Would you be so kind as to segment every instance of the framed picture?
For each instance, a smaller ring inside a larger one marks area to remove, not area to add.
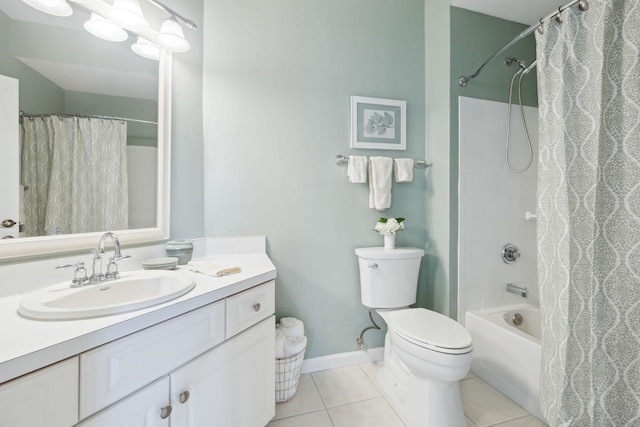
[[[362,149],[406,150],[406,102],[404,101],[356,96],[351,96],[351,148]]]

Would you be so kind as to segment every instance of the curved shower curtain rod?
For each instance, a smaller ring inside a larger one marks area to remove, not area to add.
[[[587,11],[589,6],[587,0],[574,0],[569,3],[558,8],[558,10],[551,13],[545,17],[540,19],[538,23],[534,24],[523,31],[503,47],[497,51],[491,56],[472,74],[468,76],[461,76],[458,81],[458,82],[461,87],[465,87],[469,81],[473,79],[479,75],[487,65],[493,61],[511,47],[530,34],[538,28],[542,28],[542,24],[554,17],[561,23],[562,21],[561,12],[577,4],[578,4],[581,11]]]

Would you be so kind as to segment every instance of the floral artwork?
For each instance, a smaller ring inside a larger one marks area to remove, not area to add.
[[[352,96],[351,101],[351,148],[357,148],[393,150],[406,150],[406,101]]]

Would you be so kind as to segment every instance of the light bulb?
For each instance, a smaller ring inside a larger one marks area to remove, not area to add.
[[[112,8],[109,17],[116,23],[124,28],[135,30],[142,30],[148,28],[149,24],[143,16],[140,5],[137,0],[114,0]]]
[[[159,47],[155,44],[142,37],[138,37],[136,43],[131,46],[132,51],[141,56],[145,58],[154,60],[158,61],[160,56],[160,52]]]
[[[164,21],[157,37],[159,45],[172,52],[181,53],[186,52],[191,49],[189,42],[184,38],[184,34],[182,29],[175,19],[171,18]]]
[[[56,16],[65,17],[69,16],[73,14],[73,10],[66,0],[23,0],[23,2],[32,7],[42,12],[52,15]]]
[[[92,12],[90,20],[84,23],[84,28],[90,33],[95,36],[105,40],[118,42],[126,40],[128,36],[127,32],[117,25],[109,20]]]

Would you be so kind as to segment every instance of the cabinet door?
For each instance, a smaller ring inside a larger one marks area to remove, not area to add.
[[[254,427],[264,427],[275,414],[275,352],[274,347],[275,317],[271,316],[170,374],[171,380],[171,399],[174,407],[170,417],[172,426],[189,427],[227,427],[231,426]]]
[[[169,377],[165,376],[152,384],[78,424],[76,427],[168,427],[170,410],[169,399]]]
[[[0,385],[0,426],[15,427],[68,427],[75,424],[78,420],[78,358],[74,357]]]

